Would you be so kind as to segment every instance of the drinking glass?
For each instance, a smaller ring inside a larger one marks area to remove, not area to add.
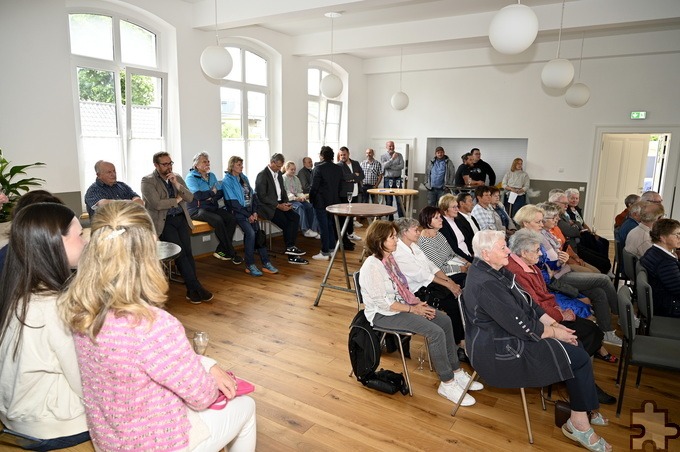
[[[353,192],[348,192],[346,193],[347,197],[347,201],[349,205],[350,209],[351,207],[351,206],[353,198]]]
[[[394,192],[392,190],[394,187],[394,181],[395,180],[391,179],[390,178],[389,183],[390,192]]]
[[[422,345],[419,350],[418,361],[419,365],[416,369],[420,371],[424,370],[424,369],[423,365],[425,360],[424,353],[424,349]]]
[[[209,341],[209,336],[207,332],[198,331],[194,333],[193,342],[193,347],[195,352],[200,355],[204,355],[206,351]]]

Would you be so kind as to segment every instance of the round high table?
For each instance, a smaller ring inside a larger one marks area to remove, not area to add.
[[[371,189],[367,189],[367,193],[381,196],[381,202],[383,201],[385,196],[393,196],[402,197],[403,199],[402,205],[403,205],[405,215],[408,219],[412,217],[412,213],[411,209],[413,196],[419,194],[418,190],[411,189],[395,188],[375,188]]]
[[[354,291],[351,287],[345,252],[342,238],[352,217],[364,218],[377,217],[394,214],[397,208],[381,204],[357,203],[349,204],[345,203],[332,205],[327,207],[326,211],[334,215],[334,219],[336,227],[336,231],[339,231],[335,248],[331,256],[326,272],[322,281],[313,306],[318,306],[320,299],[325,288],[329,288],[346,292],[353,293]],[[342,256],[343,266],[347,287],[336,286],[328,283],[329,276],[339,249]],[[342,228],[340,226],[339,217],[344,217]]]
[[[172,266],[175,258],[180,254],[182,250],[180,246],[174,243],[158,240],[156,244],[157,257],[160,261],[166,273],[169,280],[177,282],[184,282],[173,277]]]

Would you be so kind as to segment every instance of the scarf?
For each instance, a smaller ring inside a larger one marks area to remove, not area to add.
[[[383,258],[382,262],[391,280],[396,287],[399,295],[408,305],[415,305],[419,303],[419,301],[414,294],[410,291],[405,277],[399,268],[392,254],[390,254]]]

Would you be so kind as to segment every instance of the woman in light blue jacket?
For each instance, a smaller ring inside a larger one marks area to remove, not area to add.
[[[265,245],[258,247],[257,250],[262,262],[262,269],[257,268],[254,257],[256,232],[259,230],[257,209],[258,199],[247,178],[243,173],[243,159],[237,156],[232,156],[228,162],[228,167],[222,182],[222,190],[225,202],[225,206],[234,216],[244,235],[244,250],[246,267],[245,272],[253,276],[262,276],[264,272],[272,274],[278,273],[278,269],[271,264]]]

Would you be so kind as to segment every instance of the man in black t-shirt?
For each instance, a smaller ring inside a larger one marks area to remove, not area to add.
[[[494,186],[496,181],[496,175],[491,166],[487,163],[481,160],[481,152],[478,148],[474,148],[471,150],[473,166],[470,172],[470,178],[474,181],[479,181],[482,183],[473,185],[485,185]],[[488,175],[489,181],[487,185],[485,182]]]

